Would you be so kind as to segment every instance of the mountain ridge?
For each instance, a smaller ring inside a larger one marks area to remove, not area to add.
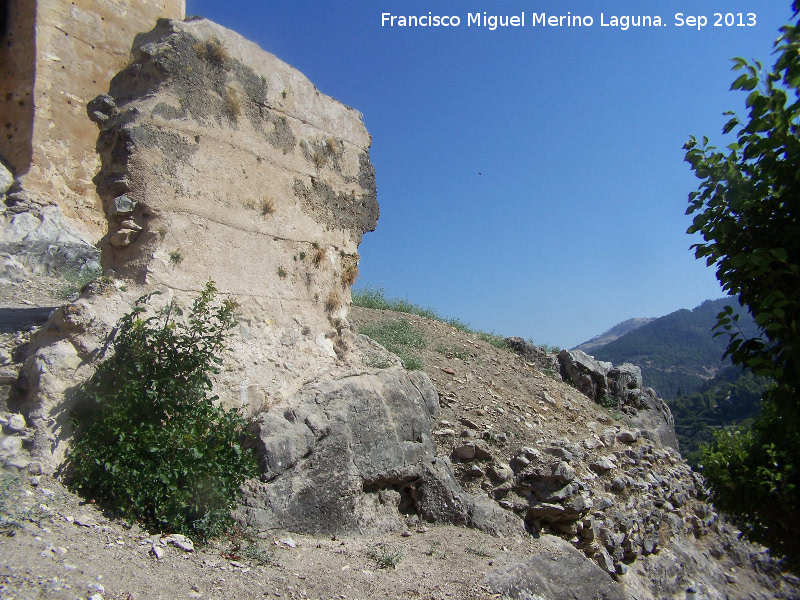
[[[621,364],[627,362],[641,366],[644,384],[657,390],[664,399],[671,400],[677,397],[680,392],[686,393],[697,390],[720,369],[730,364],[730,360],[722,358],[727,344],[727,336],[714,337],[713,330],[717,315],[727,305],[737,305],[734,297],[725,297],[706,301],[692,309],[680,309],[634,328],[603,345],[594,344],[592,355],[598,360]],[[740,322],[746,336],[754,336],[758,333],[752,320],[745,312]],[[629,320],[578,346],[581,350],[596,340],[601,339]]]

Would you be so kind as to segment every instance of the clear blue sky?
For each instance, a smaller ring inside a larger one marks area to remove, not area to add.
[[[404,297],[485,330],[571,347],[632,316],[660,316],[723,295],[713,273],[689,251],[687,196],[698,184],[683,158],[682,147],[690,133],[722,141],[723,111],[733,109],[744,115],[744,94],[728,91],[733,78],[730,57],[758,58],[771,67],[772,43],[791,16],[790,0],[546,0],[532,1],[362,0],[265,2],[261,0],[187,0],[187,13],[205,16],[246,36],[304,73],[320,90],[361,111],[373,139],[371,157],[376,169],[381,216],[376,232],[364,235],[359,285],[381,285],[389,296]],[[398,15],[458,15],[460,27],[381,27],[382,12]],[[466,26],[469,12],[527,16],[524,29]],[[532,13],[592,16],[592,27],[531,27]],[[666,27],[601,27],[601,12],[607,24],[613,15],[659,15]],[[714,13],[756,13],[754,27],[713,27]],[[674,24],[677,12],[707,16],[708,24],[702,29]]]

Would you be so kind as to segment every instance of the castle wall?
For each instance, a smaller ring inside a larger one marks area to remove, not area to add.
[[[135,35],[151,29],[159,17],[183,19],[185,11],[185,0],[39,0],[5,0],[8,10],[6,33],[2,40],[0,53],[0,155],[9,165],[28,191],[50,197],[82,232],[96,242],[106,231],[106,220],[92,180],[101,165],[96,152],[97,128],[87,117],[86,102],[107,91],[111,78],[127,64]]]

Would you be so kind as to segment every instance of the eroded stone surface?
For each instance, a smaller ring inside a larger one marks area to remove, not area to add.
[[[318,534],[367,533],[396,530],[405,527],[403,515],[415,515],[429,521],[474,526],[487,531],[520,536],[524,531],[521,523],[489,502],[478,502],[459,488],[447,459],[437,456],[430,428],[439,410],[438,396],[426,375],[395,368],[306,387],[298,394],[260,416],[255,423],[262,469],[261,481],[250,481],[246,487],[244,505],[238,517],[259,530],[280,529]]]

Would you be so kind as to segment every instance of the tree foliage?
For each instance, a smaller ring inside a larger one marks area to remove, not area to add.
[[[196,299],[185,321],[178,305],[174,301],[158,314],[144,319],[145,305],[151,294],[138,300],[132,312],[121,318],[114,341],[115,354],[102,363],[93,378],[83,385],[84,407],[78,414],[79,432],[70,456],[73,487],[122,514],[158,531],[185,534],[202,541],[219,533],[227,525],[242,482],[257,473],[252,451],[239,445],[245,423],[235,410],[226,410],[213,404],[217,397],[207,395],[211,388],[210,374],[218,372],[227,331],[235,324],[235,302],[214,302],[215,288],[211,281]]]
[[[759,328],[760,336],[747,336],[739,329],[740,315],[730,306],[718,315],[717,335],[728,335],[727,355],[756,374],[770,377],[777,383],[763,398],[761,415],[750,430],[725,431],[717,435],[715,446],[706,450],[703,462],[716,506],[739,519],[747,535],[784,555],[795,569],[800,565],[800,527],[798,493],[800,480],[800,297],[800,123],[800,23],[784,26],[774,48],[778,59],[770,72],[760,64],[734,58],[734,70],[740,73],[731,88],[747,92],[748,118],[741,120],[732,114],[722,133],[735,132],[736,140],[723,152],[692,137],[686,145],[686,158],[701,181],[699,190],[690,194],[687,214],[696,214],[688,233],[700,233],[705,241],[692,245],[696,256],[716,266],[719,281],[751,314]]]

